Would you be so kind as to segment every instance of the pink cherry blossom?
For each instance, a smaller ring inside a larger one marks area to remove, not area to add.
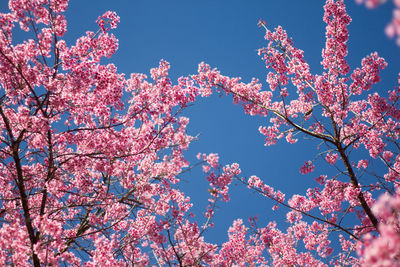
[[[328,163],[332,165],[335,164],[335,163],[337,160],[339,156],[337,153],[328,153],[325,158]]]
[[[101,17],[100,15],[97,21],[96,21],[99,26],[102,30],[103,32],[108,31],[117,27],[117,25],[120,21],[120,17],[114,12],[110,11],[106,11]]]
[[[303,175],[311,172],[314,171],[315,166],[312,163],[312,161],[306,161],[308,162],[304,162],[304,164],[300,169],[300,173],[303,174]]]

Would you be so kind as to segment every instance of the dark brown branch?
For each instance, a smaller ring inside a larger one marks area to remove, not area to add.
[[[337,145],[338,151],[347,170],[352,184],[355,188],[360,188],[360,191],[358,195],[358,198],[360,202],[361,206],[376,229],[379,233],[378,226],[379,222],[378,221],[374,214],[372,213],[371,209],[366,201],[359,185],[355,174],[343,147],[341,143],[337,143]]]
[[[15,140],[8,117],[5,114],[2,107],[0,105],[0,114],[3,120],[6,127],[7,132],[10,137],[11,141],[11,145],[12,156],[14,161],[17,174],[17,178],[16,181],[20,197],[21,205],[22,205],[25,225],[27,229],[31,245],[33,263],[35,267],[40,267],[40,261],[33,249],[38,240],[35,234],[35,231],[33,227],[32,220],[30,214],[29,202],[24,182],[24,178],[22,168],[21,160],[19,156],[19,146],[23,139],[24,135],[26,131],[25,129],[21,131],[17,139]]]

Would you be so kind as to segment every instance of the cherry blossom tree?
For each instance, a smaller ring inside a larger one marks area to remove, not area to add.
[[[97,19],[99,30],[79,37],[74,45],[68,46],[62,38],[66,31],[66,20],[63,14],[69,1],[12,1],[8,3],[11,13],[1,14],[0,58],[2,91],[0,112],[1,120],[1,194],[0,265],[26,266],[57,265],[63,262],[70,265],[105,266],[146,265],[155,261],[161,264],[177,262],[186,263],[209,259],[214,247],[197,238],[201,229],[186,219],[186,213],[191,205],[188,198],[174,186],[179,181],[177,177],[188,164],[181,154],[193,138],[184,132],[189,119],[178,115],[188,103],[192,102],[197,94],[189,79],[182,78],[174,87],[168,78],[169,63],[163,61],[151,71],[152,82],[147,81],[144,74],[133,74],[128,78],[118,72],[113,64],[102,64],[102,59],[113,55],[118,47],[118,40],[109,31],[117,26],[119,18],[114,12],[107,12]],[[32,37],[17,44],[13,38],[13,29],[18,26]],[[148,247],[152,256],[141,248]]]
[[[375,52],[365,57],[358,68],[351,71],[346,59],[348,34],[347,26],[351,21],[342,0],[327,0],[325,6],[326,44],[322,54],[323,74],[313,74],[303,55],[281,27],[273,29],[263,20],[258,23],[266,32],[267,46],[258,51],[268,70],[267,79],[268,89],[263,90],[258,79],[245,84],[238,79],[225,76],[205,63],[200,64],[197,74],[181,78],[174,84],[168,76],[170,65],[165,60],[150,71],[151,77],[134,73],[128,76],[118,73],[115,64],[104,64],[104,58],[110,58],[118,49],[118,40],[111,32],[120,21],[116,13],[108,11],[97,19],[97,32],[88,31],[69,47],[64,39],[67,23],[64,14],[69,0],[9,0],[10,13],[0,14],[0,82],[1,86],[0,107],[1,148],[0,157],[0,264],[16,266],[58,266],[63,264],[74,266],[205,266],[253,266],[257,265],[298,266],[358,265],[397,266],[400,246],[399,213],[400,190],[398,184],[400,168],[399,141],[399,111],[397,102],[400,95],[400,84],[383,96],[371,91],[372,86],[380,81],[380,71],[386,67],[386,61]],[[265,146],[273,145],[283,138],[290,143],[297,143],[303,135],[320,143],[315,159],[306,159],[299,175],[311,176],[315,169],[330,166],[338,171],[335,176],[321,175],[315,178],[316,184],[303,195],[294,195],[287,200],[284,193],[268,185],[258,176],[244,177],[238,164],[221,165],[218,154],[198,154],[199,162],[191,165],[184,157],[184,152],[195,138],[185,132],[189,121],[182,112],[199,97],[207,97],[216,91],[232,96],[235,104],[241,103],[247,114],[269,118],[271,123],[258,129],[265,137]],[[247,226],[241,219],[235,220],[227,233],[228,241],[221,244],[208,243],[204,234],[212,225],[217,201],[230,201],[229,186],[234,179],[252,191],[276,202],[272,209],[287,208],[288,228],[273,222],[259,222],[255,216]],[[179,188],[181,174],[200,163],[209,184],[209,204],[202,215],[192,214],[190,198]],[[18,27],[27,33],[25,41],[17,42],[13,36]],[[373,168],[373,164],[382,164],[382,174]],[[341,248],[334,251],[335,242]]]

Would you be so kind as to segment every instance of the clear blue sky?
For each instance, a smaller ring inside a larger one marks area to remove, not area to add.
[[[68,21],[68,31],[66,38],[69,45],[87,30],[96,31],[95,19],[108,10],[116,11],[121,18],[121,23],[114,33],[119,40],[119,50],[112,60],[120,71],[128,74],[132,72],[149,73],[150,68],[157,66],[160,59],[165,59],[171,63],[171,76],[174,81],[180,76],[196,73],[198,64],[204,61],[217,68],[225,75],[242,77],[244,81],[250,81],[253,76],[265,83],[266,73],[264,65],[255,50],[265,45],[263,29],[257,28],[257,20],[262,17],[271,28],[281,24],[293,38],[296,46],[304,51],[313,73],[320,73],[321,51],[324,45],[325,25],[322,20],[323,12],[323,1],[317,0],[205,0],[201,1],[185,0],[133,0],[129,1],[117,0],[70,0],[70,6],[66,14]],[[272,147],[263,147],[263,136],[258,133],[258,126],[268,124],[267,119],[246,116],[240,106],[233,106],[231,98],[214,96],[199,101],[184,114],[190,118],[189,131],[192,135],[200,134],[200,140],[192,145],[186,159],[192,162],[196,162],[195,155],[199,152],[208,153],[212,152],[219,153],[222,163],[239,162],[244,175],[249,176],[254,174],[262,178],[266,183],[279,189],[289,196],[295,193],[304,194],[307,187],[315,185],[313,178],[324,173],[332,173],[332,170],[317,167],[314,173],[304,176],[298,173],[303,161],[313,159],[317,152],[315,144],[301,138],[297,145],[289,145],[283,141]],[[371,89],[383,93],[395,86],[396,76],[400,69],[400,48],[385,36],[383,31],[391,16],[392,4],[388,3],[376,10],[369,10],[355,4],[353,0],[346,0],[347,9],[353,20],[350,26],[349,61],[352,68],[359,66],[362,57],[376,50],[389,64],[382,77],[384,81]],[[261,199],[242,186],[232,186],[232,200],[228,205],[220,203],[215,222],[217,227],[207,235],[208,240],[218,242],[226,239],[226,231],[234,219],[241,218],[246,222],[248,217],[258,214],[260,221],[268,222],[274,220],[283,225],[286,218],[281,211],[273,212],[271,202]],[[196,170],[185,176],[183,187],[195,204],[195,211],[202,210],[207,204],[208,193],[204,175]],[[1,10],[5,10],[5,3],[1,3]]]

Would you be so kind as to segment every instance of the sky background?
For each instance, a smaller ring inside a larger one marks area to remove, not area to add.
[[[107,10],[116,11],[121,19],[118,29],[112,31],[119,40],[119,51],[109,60],[117,66],[119,71],[128,75],[133,72],[149,74],[149,69],[157,66],[160,59],[168,60],[171,65],[170,76],[174,82],[180,77],[196,73],[198,64],[203,61],[219,69],[223,75],[241,77],[245,83],[256,77],[268,88],[265,83],[266,75],[265,65],[257,55],[256,50],[267,45],[264,39],[264,30],[257,27],[258,18],[264,19],[270,28],[282,25],[293,39],[296,46],[305,51],[305,57],[311,67],[312,73],[321,73],[321,52],[325,42],[325,25],[322,20],[324,0],[205,0],[201,1],[185,0],[148,0],[144,1],[128,0],[70,0],[70,5],[66,13],[68,24],[68,31],[65,37],[69,46],[87,30],[97,31],[96,18]],[[268,125],[268,119],[245,115],[240,106],[233,105],[230,97],[219,97],[215,95],[209,98],[200,99],[183,114],[191,119],[187,130],[194,136],[200,133],[200,139],[191,145],[186,157],[191,162],[196,163],[195,155],[199,152],[208,153],[218,153],[223,164],[236,162],[240,164],[244,176],[257,175],[267,183],[290,196],[294,194],[304,194],[307,188],[316,185],[313,179],[321,174],[333,172],[324,164],[309,175],[300,175],[299,170],[305,160],[312,160],[317,152],[315,144],[307,140],[300,139],[296,145],[289,145],[283,140],[274,146],[264,148],[264,138],[258,131],[259,125]],[[384,35],[384,28],[391,18],[393,3],[388,3],[375,10],[369,10],[349,0],[346,3],[348,12],[353,20],[349,28],[350,34],[348,59],[351,69],[359,66],[362,58],[375,50],[390,63],[382,76],[382,81],[371,90],[382,93],[394,88],[397,74],[400,70],[400,48]],[[284,227],[285,221],[284,210],[275,212],[271,210],[272,202],[262,199],[241,185],[232,185],[231,203],[220,203],[215,220],[215,229],[207,234],[207,240],[219,243],[227,238],[226,232],[235,218],[242,218],[246,223],[248,217],[258,214],[261,224],[266,224],[270,221],[276,221]],[[194,170],[185,176],[181,186],[194,202],[194,212],[201,212],[207,204],[208,193],[205,177],[200,170]],[[6,1],[2,0],[1,13],[6,10]]]

